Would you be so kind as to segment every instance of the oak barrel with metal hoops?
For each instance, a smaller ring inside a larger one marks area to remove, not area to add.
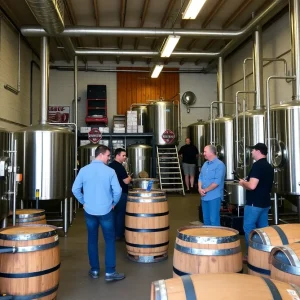
[[[56,231],[56,227],[48,225],[28,225],[22,226],[10,227],[0,230],[0,294],[12,295],[14,299],[29,299],[50,300],[55,299],[57,293],[59,281],[60,255],[58,235]]]
[[[300,293],[299,288],[295,285],[282,282],[272,279],[244,274],[238,274],[230,273],[228,274],[201,274],[187,275],[170,279],[152,282],[151,289],[151,300],[184,300],[191,299],[195,300],[199,299],[220,300],[226,299],[235,300],[239,300],[243,299],[248,300],[264,300],[268,299],[281,300],[285,300],[300,299]]]
[[[270,257],[271,269],[270,267],[271,274],[271,278],[285,282],[291,283],[295,284],[300,285],[300,243],[296,243],[285,246],[274,247],[271,252]]]
[[[24,225],[33,224],[46,224],[46,221],[45,210],[41,209],[17,209],[16,212],[16,225],[20,225],[20,226]],[[9,221],[10,224],[12,224],[12,216],[10,216]]]
[[[129,259],[137,262],[148,263],[161,261],[167,258],[167,254],[169,242],[169,217],[168,204],[165,191],[159,190],[152,190],[148,192],[145,190],[132,190],[134,191],[129,191],[126,209],[125,224],[125,230],[126,246]]]
[[[270,277],[270,265],[269,258],[271,250],[276,246],[281,246],[291,244],[300,241],[300,224],[285,224],[281,225],[276,225],[258,229],[252,231],[249,236],[248,261],[248,274],[253,275],[259,276]]]
[[[174,252],[173,263],[173,277],[174,277],[192,274],[215,273],[222,273],[231,272],[235,273],[243,271],[242,256],[240,241],[239,236],[239,232],[233,229],[225,227],[203,226],[187,226],[178,229]]]

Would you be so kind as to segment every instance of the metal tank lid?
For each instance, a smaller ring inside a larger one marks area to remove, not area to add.
[[[196,123],[193,123],[187,126],[191,126],[204,125],[210,122],[206,121],[205,121],[201,119],[198,119]]]
[[[300,106],[300,101],[291,101],[289,102],[277,104],[272,105],[270,108],[272,110],[281,110],[290,109],[299,108]]]
[[[56,125],[43,124],[39,124],[37,125],[33,125],[25,128],[19,129],[21,130],[16,131],[16,133],[21,132],[32,132],[41,131],[46,132],[44,131],[54,132],[65,133],[74,134],[70,130],[64,127],[54,126]]]
[[[222,117],[219,117],[219,116],[215,118],[215,122],[221,122],[232,121],[234,117],[232,116],[226,115]]]
[[[245,117],[246,116],[260,115],[264,115],[266,111],[266,109],[260,109],[258,110],[247,110],[245,113]],[[241,112],[237,115],[239,116],[243,116],[244,114],[243,112]]]
[[[127,149],[130,148],[137,148],[150,149],[151,148],[152,150],[152,146],[141,144],[134,144],[127,146]]]
[[[96,148],[101,144],[96,144],[90,143],[89,144],[83,145],[78,148],[82,149]]]

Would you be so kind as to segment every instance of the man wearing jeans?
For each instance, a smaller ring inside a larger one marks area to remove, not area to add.
[[[110,156],[110,152],[109,148],[103,145],[99,145],[95,151],[95,159],[88,165],[82,168],[76,178],[72,188],[72,192],[79,202],[84,205],[85,217],[88,233],[88,250],[89,260],[91,268],[88,274],[93,278],[98,278],[100,271],[98,248],[98,229],[100,224],[106,245],[105,250],[105,265],[106,269],[105,280],[108,281],[121,280],[125,278],[125,274],[116,272],[116,259],[115,236],[114,215],[113,210],[120,198],[122,191],[117,178],[115,171],[107,166]]]
[[[114,210],[115,220],[116,240],[123,240],[125,231],[125,220],[126,206],[128,194],[128,185],[131,180],[131,176],[128,175],[123,165],[126,159],[126,150],[122,148],[117,148],[114,153],[115,159],[108,166],[114,169],[117,175],[119,183],[122,189],[122,194],[119,202]]]
[[[220,226],[220,207],[223,196],[224,187],[225,173],[226,169],[224,163],[217,158],[215,146],[209,145],[204,148],[204,156],[207,161],[203,164],[199,177],[198,186],[198,190],[201,196],[202,202],[202,209],[203,215],[204,225]]]
[[[248,244],[249,234],[253,229],[267,227],[268,225],[268,213],[271,203],[270,195],[272,188],[274,176],[274,171],[272,167],[267,161],[266,157],[268,150],[266,145],[262,143],[257,143],[255,146],[251,147],[252,151],[252,158],[256,161],[253,165],[247,178],[239,181],[240,185],[246,189],[246,205],[244,209],[244,224],[243,226],[245,234],[246,251],[246,255],[243,262],[247,262]]]

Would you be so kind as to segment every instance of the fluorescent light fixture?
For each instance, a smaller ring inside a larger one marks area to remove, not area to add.
[[[161,57],[170,57],[178,42],[181,36],[169,35],[166,41],[163,46],[163,48],[161,52]]]
[[[151,76],[151,78],[158,78],[158,77],[164,66],[165,65],[156,65],[153,70]]]
[[[207,0],[190,0],[182,16],[182,19],[196,19],[196,18],[198,14],[202,8],[206,1]]]

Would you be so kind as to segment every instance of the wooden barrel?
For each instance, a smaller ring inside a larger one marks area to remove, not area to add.
[[[169,217],[168,204],[165,192],[160,190],[153,190],[149,192],[142,190],[134,190],[128,192],[125,221],[125,230],[126,246],[129,259],[137,262],[148,263],[161,261],[167,258],[167,254],[169,242]]]
[[[224,300],[222,299],[239,300],[243,299],[248,300],[252,299],[259,300],[273,299],[284,300],[300,299],[300,294],[299,287],[294,285],[267,278],[248,275],[246,274],[201,274],[187,275],[180,277],[164,280],[154,281],[151,286],[151,300],[186,300],[191,299],[195,300],[199,299]]]
[[[0,230],[0,294],[12,295],[14,299],[29,299],[50,300],[55,299],[57,292],[59,281],[60,255],[58,236],[54,226],[47,225],[27,225],[23,226],[10,227]]]
[[[178,229],[175,245],[173,261],[173,277],[174,277],[192,274],[215,273],[220,273],[231,272],[236,273],[243,272],[242,255],[239,236],[239,232],[233,229],[224,227],[202,226],[188,226]]]
[[[46,224],[46,221],[45,210],[39,209],[17,209],[16,212],[16,225],[20,225],[20,226],[24,225],[33,224]],[[12,224],[12,216],[10,216],[9,221],[10,224]]]
[[[300,243],[296,243],[285,246],[274,247],[271,252],[270,258],[271,268],[271,278],[285,282],[300,285]]]
[[[254,230],[250,233],[249,237],[248,260],[248,274],[253,275],[259,276],[270,277],[270,266],[269,259],[270,253],[274,246],[279,246],[286,245],[300,241],[300,224],[285,224],[281,225],[276,225]]]

